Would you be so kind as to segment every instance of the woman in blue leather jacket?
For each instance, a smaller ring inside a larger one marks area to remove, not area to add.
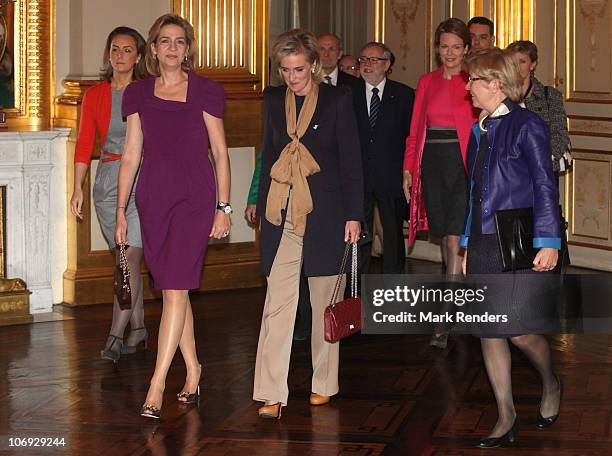
[[[521,80],[517,65],[510,55],[497,49],[473,53],[467,63],[470,76],[466,88],[470,90],[474,106],[482,109],[479,122],[473,126],[467,153],[467,162],[470,184],[468,211],[460,245],[465,248],[463,272],[470,274],[497,274],[503,271],[495,228],[494,213],[500,210],[533,207],[534,231],[533,246],[539,250],[533,262],[533,269],[521,271],[534,274],[550,271],[556,266],[560,246],[559,197],[551,162],[549,129],[539,116],[517,105],[522,95]],[[519,423],[513,402],[511,382],[511,360],[508,339],[528,357],[541,375],[543,390],[536,425],[541,429],[552,425],[558,416],[561,399],[561,382],[553,372],[550,349],[547,339],[543,335],[529,335],[481,337],[483,359],[498,407],[498,420],[490,435],[479,442],[478,446],[484,448],[508,445],[514,442]],[[527,296],[534,291],[526,289],[522,280],[521,292]]]

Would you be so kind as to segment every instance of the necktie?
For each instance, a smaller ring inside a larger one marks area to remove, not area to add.
[[[328,75],[324,77],[324,78],[326,82],[326,84],[331,85],[332,85],[332,78]]]
[[[378,95],[379,89],[375,87],[372,90],[372,96],[370,104],[369,122],[372,129],[375,127],[376,122],[380,108],[381,103],[380,99]]]

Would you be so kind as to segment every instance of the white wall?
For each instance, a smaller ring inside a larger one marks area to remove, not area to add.
[[[149,28],[160,15],[171,12],[172,6],[172,0],[58,0],[56,6],[56,94],[60,94],[62,90],[61,81],[66,78],[97,77],[102,58],[106,37],[113,28],[123,25],[137,29],[146,38]]]

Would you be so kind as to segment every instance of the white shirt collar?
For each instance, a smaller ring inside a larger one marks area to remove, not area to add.
[[[365,83],[366,101],[368,113],[370,112],[370,107],[372,96],[373,95],[372,90],[375,87],[363,79]],[[382,103],[383,94],[386,83],[386,76],[376,87],[378,90],[378,95]]]
[[[324,79],[325,81],[326,77],[330,77],[331,79],[331,83],[333,86],[337,86],[338,80],[338,78],[339,70],[337,66],[336,67],[330,74],[326,75],[324,75]]]
[[[386,77],[376,86],[374,86],[364,80],[365,82],[366,89],[366,93],[369,93],[371,96],[372,90],[374,87],[378,88],[379,92],[378,93],[380,98],[382,99],[382,96],[386,82]]]

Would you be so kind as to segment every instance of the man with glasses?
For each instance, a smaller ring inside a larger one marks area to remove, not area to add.
[[[343,54],[342,44],[340,38],[336,35],[332,33],[327,33],[318,36],[320,58],[324,74],[322,82],[336,86],[346,86],[351,87],[357,82],[356,78],[345,72],[339,71],[338,62],[342,58]]]
[[[356,78],[361,78],[359,67],[359,63],[356,57],[350,54],[346,54],[338,61],[338,67],[340,71],[348,74]]]
[[[386,77],[391,64],[391,51],[386,45],[376,42],[370,42],[363,47],[358,58],[362,78],[353,89],[353,95],[359,130],[365,179],[365,216],[368,229],[373,233],[373,217],[374,205],[378,205],[383,229],[383,273],[400,273],[404,270],[405,256],[405,246],[403,232],[403,221],[407,209],[402,187],[402,174],[405,145],[409,131],[414,100],[414,89]],[[371,249],[369,245],[364,245],[362,249],[361,273],[367,273],[369,268]]]

